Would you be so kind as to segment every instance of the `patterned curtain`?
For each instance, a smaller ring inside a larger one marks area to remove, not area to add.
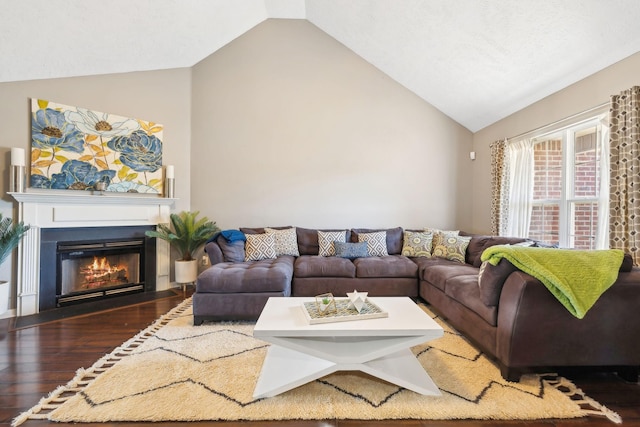
[[[640,86],[636,86],[611,97],[610,116],[610,218],[609,226],[611,248],[621,249],[632,254],[635,266],[639,264],[640,258],[640,124]]]
[[[509,175],[509,166],[506,160],[506,149],[507,139],[494,142],[490,144],[491,158],[491,185],[492,190],[491,213],[491,220],[492,234],[502,236],[506,235],[509,205],[509,183],[508,179]]]

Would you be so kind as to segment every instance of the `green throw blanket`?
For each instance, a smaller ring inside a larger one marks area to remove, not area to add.
[[[496,266],[503,257],[523,272],[527,273],[541,281],[549,290],[575,317],[582,319],[597,300],[616,280],[624,255],[623,251],[615,249],[607,250],[577,250],[498,245],[487,248],[482,254],[481,259]]]

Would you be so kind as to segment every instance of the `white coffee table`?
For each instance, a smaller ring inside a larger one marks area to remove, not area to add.
[[[388,313],[388,317],[362,320],[310,325],[303,314],[302,303],[314,298],[272,297],[267,302],[254,328],[254,337],[272,344],[268,350],[254,392],[254,398],[271,397],[337,371],[360,371],[424,395],[440,395],[440,391],[411,351],[411,347],[442,336],[444,330],[408,297],[371,297],[371,301]]]

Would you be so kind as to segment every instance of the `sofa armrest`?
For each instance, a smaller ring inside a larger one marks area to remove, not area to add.
[[[217,264],[223,262],[224,258],[220,246],[214,241],[205,244],[205,251],[209,258],[211,265]]]
[[[640,366],[640,317],[636,316],[640,309],[640,269],[634,268],[630,273],[620,273],[618,279],[598,300],[583,319],[577,319],[562,305],[540,281],[521,271],[515,271],[505,281],[499,301],[496,355],[503,365],[509,367],[560,366]]]

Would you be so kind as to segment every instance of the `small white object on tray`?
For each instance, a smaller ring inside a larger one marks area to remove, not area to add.
[[[355,290],[351,293],[347,293],[350,302],[349,307],[353,307],[360,313],[367,299],[368,292],[359,292]]]

